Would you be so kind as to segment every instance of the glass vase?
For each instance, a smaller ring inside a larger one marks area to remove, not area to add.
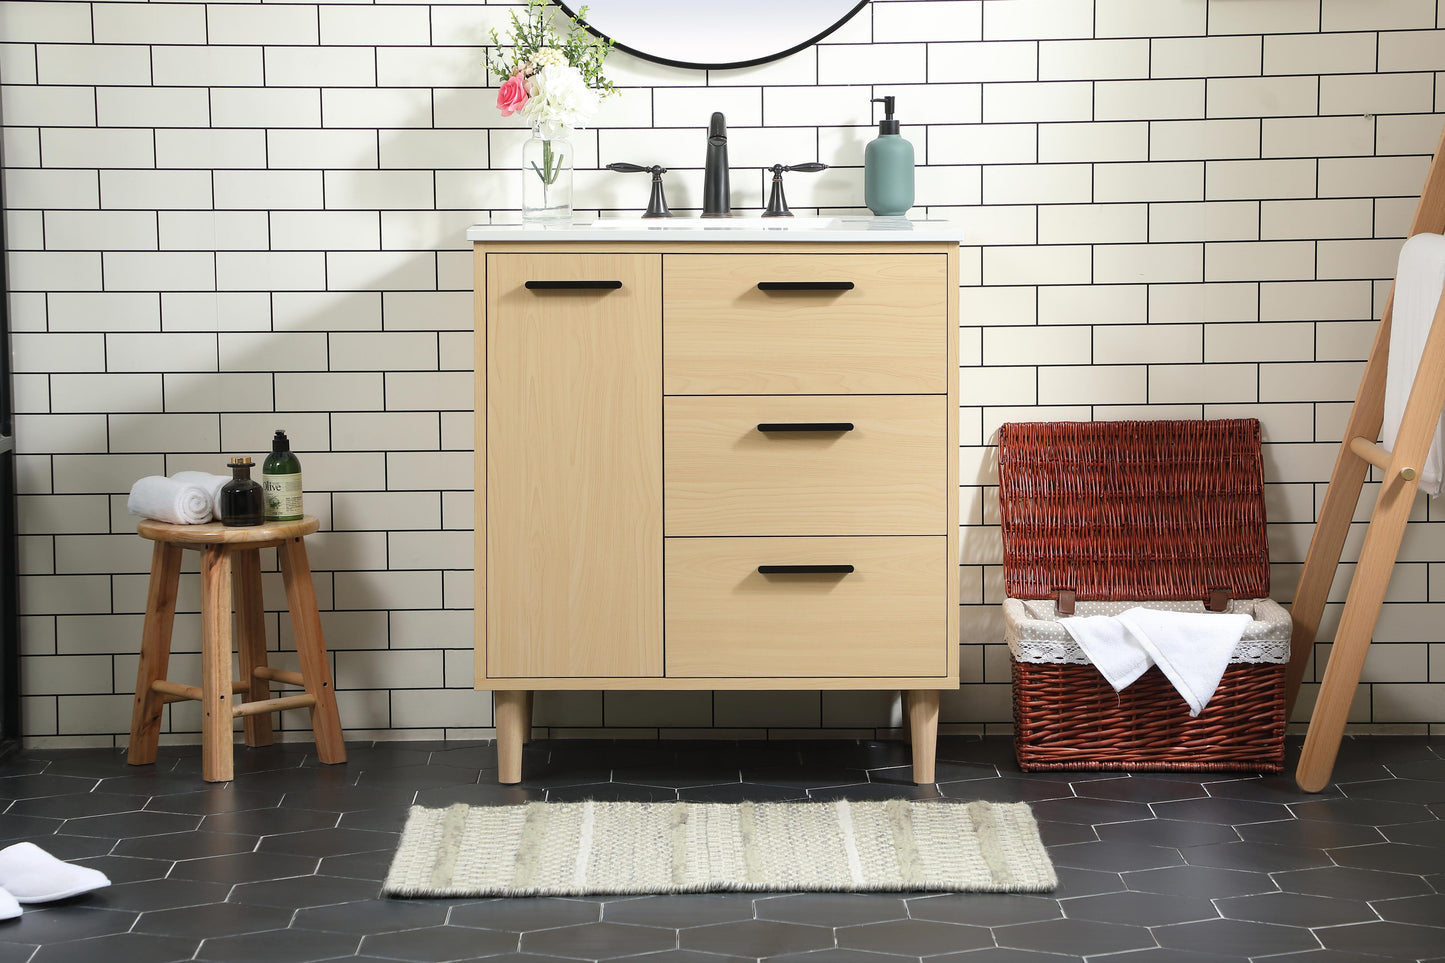
[[[522,169],[523,183],[523,220],[529,222],[565,222],[571,220],[573,187],[573,149],[568,132],[549,138],[543,136],[540,130],[534,128],[531,136],[523,145]]]

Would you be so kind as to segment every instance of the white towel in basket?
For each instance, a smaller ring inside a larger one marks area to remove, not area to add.
[[[127,511],[134,515],[175,524],[201,524],[211,520],[213,512],[213,499],[210,491],[202,485],[158,476],[147,476],[138,480],[131,488],[127,503]]]
[[[1445,236],[1437,234],[1418,234],[1407,240],[1400,252],[1394,293],[1381,440],[1386,449],[1394,450],[1401,420],[1445,283]],[[1445,431],[1437,424],[1425,463],[1420,469],[1419,490],[1438,497],[1442,489],[1442,441]]]
[[[1152,665],[1157,665],[1189,705],[1191,716],[1197,716],[1211,699],[1235,649],[1252,617],[1246,614],[1186,613],[1134,607],[1115,617],[1064,618],[1059,621],[1117,692],[1123,690]]]

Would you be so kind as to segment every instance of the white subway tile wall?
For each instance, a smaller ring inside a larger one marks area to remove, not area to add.
[[[123,505],[139,474],[222,468],[228,455],[265,452],[273,428],[286,427],[305,467],[307,508],[324,522],[309,544],[346,727],[391,738],[488,735],[491,698],[471,689],[471,271],[464,227],[491,212],[516,214],[521,124],[497,115],[482,57],[515,4],[144,3],[0,0],[0,64],[17,422],[26,736],[36,744],[124,743],[149,555]],[[733,70],[667,68],[614,52],[607,67],[620,92],[575,140],[579,211],[621,213],[642,207],[646,185],[600,169],[613,160],[669,165],[669,200],[679,211],[699,207],[704,124],[715,109],[730,120],[735,208],[761,206],[765,165],[821,159],[834,169],[789,184],[793,207],[822,213],[861,212],[861,146],[875,135],[870,98],[890,92],[919,159],[916,214],[966,224],[961,297],[962,690],[944,701],[945,731],[1005,731],[1009,722],[1007,655],[1002,647],[994,433],[1004,420],[1254,416],[1263,422],[1276,599],[1289,600],[1403,235],[1445,116],[1445,1],[1421,0],[872,0],[846,28],[780,62]],[[566,734],[873,732],[900,724],[890,697],[788,693],[551,693],[538,700],[538,724]],[[1428,523],[1409,531],[1352,722],[1445,733],[1445,546]],[[198,591],[183,581],[173,667],[195,669]],[[167,740],[195,741],[199,718],[182,706],[166,717]],[[295,661],[287,618],[267,618],[278,664]],[[283,609],[274,560],[266,559],[269,610]],[[1418,520],[1438,523],[1445,508],[1420,504]],[[306,720],[291,713],[283,726],[305,738]]]

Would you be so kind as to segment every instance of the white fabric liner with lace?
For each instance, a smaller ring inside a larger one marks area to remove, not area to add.
[[[1091,664],[1089,659],[1060,623],[1054,599],[1024,600],[1008,598],[1003,603],[1006,624],[1005,635],[1012,657],[1019,662],[1063,664]],[[1292,625],[1289,613],[1275,601],[1267,599],[1230,600],[1227,612],[1249,614],[1254,619],[1246,628],[1230,659],[1230,663],[1281,664],[1289,662]],[[1198,613],[1207,611],[1203,601],[1119,601],[1099,602],[1081,601],[1076,603],[1076,616],[1116,615],[1135,607]]]

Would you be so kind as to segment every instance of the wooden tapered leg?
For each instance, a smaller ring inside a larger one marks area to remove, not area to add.
[[[926,784],[935,782],[936,745],[940,699],[939,690],[929,689],[909,690],[907,699],[913,758],[913,776],[915,784]]]
[[[522,740],[524,745],[532,741],[532,733],[535,691],[529,690],[525,694],[525,699],[523,709]]]
[[[259,549],[238,549],[232,555],[234,605],[236,616],[237,645],[242,685],[248,685],[243,702],[259,702],[270,698],[270,681],[256,676],[255,669],[268,667]],[[261,747],[272,745],[274,738],[271,712],[251,714],[243,718],[246,746]]]
[[[327,765],[346,762],[346,753],[330,668],[324,642],[312,576],[303,538],[297,537],[283,542],[278,551],[302,676],[306,691],[316,699],[310,712],[318,759]]]
[[[497,729],[498,781],[504,784],[514,784],[521,781],[523,734],[527,721],[526,708],[529,692],[514,690],[510,691],[494,691],[495,724]]]
[[[901,694],[902,710],[902,738],[905,744],[910,744],[913,740],[911,725],[910,709],[911,703],[910,690],[902,690]]]
[[[209,782],[230,781],[233,777],[232,640],[231,554],[226,546],[207,547],[201,551],[202,629],[202,778]]]
[[[127,760],[130,765],[147,765],[155,762],[164,700],[160,694],[152,691],[152,682],[166,680],[182,553],[180,547],[157,540],[154,545],[140,650],[140,657]]]

